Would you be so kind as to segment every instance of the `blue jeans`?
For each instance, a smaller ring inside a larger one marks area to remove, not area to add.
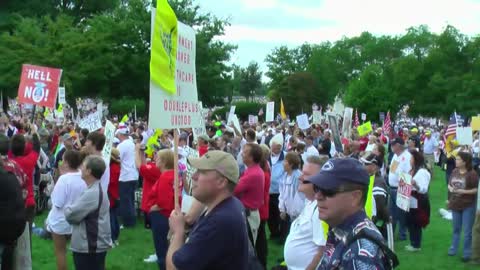
[[[110,208],[110,217],[111,233],[111,237],[113,242],[117,241],[119,237],[120,231],[120,225],[119,225],[117,213],[118,205],[116,205],[112,208]]]
[[[408,229],[410,242],[412,247],[417,248],[421,248],[422,232],[422,227],[418,225],[416,220],[415,218],[418,210],[416,209],[411,209],[409,210],[411,211],[406,214],[406,222]]]
[[[136,222],[135,199],[135,192],[137,185],[137,181],[129,181],[125,182],[120,182],[119,185],[120,204],[119,209],[119,215],[122,219],[123,225],[126,227],[131,227],[135,226]]]
[[[460,237],[463,226],[464,241],[463,250],[463,258],[470,258],[472,254],[472,248],[471,250],[472,242],[472,230],[475,219],[476,203],[466,208],[461,211],[452,210],[452,215],[453,219],[452,221],[453,227],[453,231],[452,242],[450,248],[448,252],[451,255],[456,255],[457,251],[460,241]]]
[[[399,223],[399,238],[403,240],[404,239],[406,239],[406,212],[401,209],[397,207],[396,203],[397,193],[397,189],[395,188],[391,188],[390,191],[390,201],[389,210],[392,217],[392,221],[393,231],[394,233],[397,223]]]
[[[154,244],[157,257],[157,262],[159,266],[159,269],[163,270],[166,269],[166,256],[168,248],[168,242],[167,237],[169,230],[169,225],[168,218],[164,216],[158,211],[154,211],[149,213]]]

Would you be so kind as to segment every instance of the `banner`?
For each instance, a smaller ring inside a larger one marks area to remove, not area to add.
[[[273,102],[268,102],[266,106],[266,122],[273,122],[274,120],[274,108],[275,102],[271,101]]]
[[[407,212],[409,212],[410,206],[410,200],[412,189],[411,181],[412,177],[412,176],[406,173],[401,173],[400,176],[400,183],[398,187],[396,203],[399,208]]]
[[[318,111],[313,111],[313,124],[321,124],[321,120],[322,116],[321,115],[321,111],[316,110]]]
[[[327,113],[329,124],[329,129],[331,130],[333,139],[334,139],[335,149],[337,152],[342,153],[343,153],[343,147],[341,142],[339,129],[336,115],[332,113]]]
[[[114,125],[108,120],[106,122],[104,134],[106,139],[105,142],[104,148],[102,150],[102,156],[105,162],[107,167],[110,165],[111,154],[113,143],[113,142],[115,135],[115,131],[116,129]]]
[[[373,131],[372,126],[370,120],[362,125],[357,127],[357,130],[360,137],[362,137]]]
[[[297,124],[300,129],[305,130],[309,128],[310,126],[308,119],[308,118],[307,114],[303,114],[296,116],[296,118]]]
[[[80,128],[84,128],[89,130],[89,132],[92,132],[102,128],[102,124],[100,114],[97,112],[93,113],[92,113],[86,117],[85,117],[79,121],[78,126],[79,124]]]
[[[176,94],[176,64],[178,57],[177,49],[180,45],[179,34],[178,23],[177,18],[173,10],[169,5],[167,0],[157,0],[157,9],[152,9],[152,14],[155,14],[153,21],[152,30],[150,69],[150,75],[151,81],[164,91],[170,94]]]
[[[153,128],[169,129],[178,128],[189,128],[200,122],[200,116],[198,102],[195,63],[195,33],[194,29],[182,23],[178,22],[178,44],[176,70],[176,94],[171,95],[164,91],[150,80],[150,91],[149,122],[148,127]]]
[[[24,64],[22,67],[22,71],[18,93],[18,99],[19,103],[43,106],[51,108],[55,108],[59,84],[62,72],[62,70],[60,69]]]
[[[58,90],[58,103],[64,105],[62,104],[66,104],[65,87],[59,87]]]
[[[353,113],[353,108],[352,108],[346,107],[348,108],[345,108],[343,120],[342,132],[342,136],[345,138],[350,138],[351,134],[352,119]]]

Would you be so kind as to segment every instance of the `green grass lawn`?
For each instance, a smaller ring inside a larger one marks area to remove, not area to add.
[[[422,251],[418,253],[409,253],[404,251],[404,246],[410,243],[408,241],[400,242],[396,242],[395,246],[400,262],[400,267],[396,269],[404,270],[421,269],[447,269],[451,270],[456,269],[477,269],[461,262],[461,246],[457,257],[451,257],[447,256],[447,251],[450,244],[452,229],[450,222],[442,219],[438,213],[439,208],[445,208],[446,192],[446,187],[444,177],[444,172],[437,168],[435,174],[435,178],[432,182],[430,188],[430,197],[432,209],[431,223],[424,231],[423,236]],[[120,246],[109,251],[107,257],[107,270],[126,269],[138,269],[140,270],[157,269],[155,264],[146,264],[142,260],[154,252],[151,232],[143,228],[142,222],[139,222],[136,228],[121,231],[120,240]],[[33,235],[33,269],[38,270],[48,270],[55,269],[55,261],[52,242],[40,239]],[[283,257],[283,250],[281,245],[271,241],[269,244],[269,268],[275,264],[279,259]],[[72,255],[68,253],[69,269],[73,269]],[[39,225],[43,223],[44,215],[37,217],[36,224]]]

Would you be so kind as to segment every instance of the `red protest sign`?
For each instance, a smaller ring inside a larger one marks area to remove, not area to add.
[[[51,108],[55,108],[55,106],[62,70],[53,68],[24,64],[22,67],[21,79],[18,91],[18,99],[19,103],[38,105]]]

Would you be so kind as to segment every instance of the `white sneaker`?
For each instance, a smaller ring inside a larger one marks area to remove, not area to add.
[[[453,219],[452,214],[452,212],[442,208],[438,210],[440,211],[439,212],[442,217],[443,218],[447,220],[451,220]]]
[[[405,250],[408,251],[413,252],[417,252],[421,251],[421,248],[416,248],[410,245],[406,245],[408,246],[405,246]]]
[[[156,254],[152,254],[154,255],[150,255],[147,259],[144,259],[144,262],[149,263],[156,263],[158,259]]]
[[[125,228],[124,227],[122,224],[120,227],[121,230]]]
[[[117,240],[113,242],[115,243],[114,244],[117,246],[119,246],[119,241]]]

